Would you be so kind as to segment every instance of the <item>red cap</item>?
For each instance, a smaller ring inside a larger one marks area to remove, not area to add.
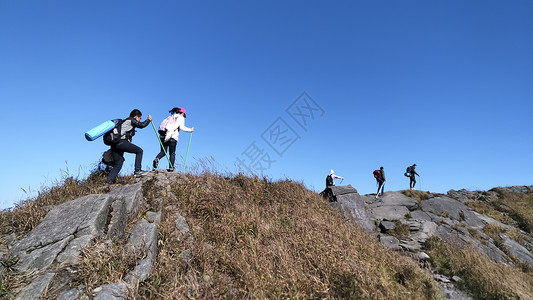
[[[178,109],[178,113],[183,113],[185,118],[186,118],[186,109],[181,107]]]

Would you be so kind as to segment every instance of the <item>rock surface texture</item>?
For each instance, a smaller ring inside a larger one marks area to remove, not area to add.
[[[137,218],[141,210],[147,207],[143,194],[143,184],[152,179],[152,182],[169,182],[169,177],[176,176],[179,181],[182,175],[177,173],[171,174],[164,171],[153,171],[134,184],[116,187],[106,194],[93,194],[69,201],[52,208],[40,224],[27,234],[9,246],[9,255],[18,259],[15,269],[33,279],[26,285],[17,290],[15,299],[39,299],[52,289],[59,299],[69,300],[80,299],[127,299],[129,292],[135,288],[150,275],[157,258],[157,244],[158,224],[160,223],[163,207],[160,199],[150,199],[153,210],[145,212],[146,218]],[[122,241],[127,241],[124,248],[135,257],[140,257],[134,267],[121,281],[104,285],[96,288],[89,297],[85,288],[76,277],[76,265],[80,262],[82,249],[95,244],[97,240],[110,247]],[[180,218],[175,221],[188,228],[185,218]]]
[[[376,199],[375,195],[359,195],[351,186],[326,188],[321,194],[330,200],[330,205],[342,215],[360,224],[367,232],[371,231],[385,247],[394,250],[413,252],[418,252],[424,249],[424,242],[432,236],[436,236],[446,241],[477,246],[480,251],[497,262],[513,265],[517,262],[533,267],[533,248],[529,241],[533,240],[531,235],[512,226],[504,224],[488,216],[473,211],[465,203],[473,201],[496,201],[498,197],[498,192],[490,190],[485,192],[461,190],[457,191],[452,190],[446,195],[420,192],[424,199],[415,199],[406,195],[410,191],[400,192],[388,192]],[[487,225],[496,226],[505,230],[519,231],[526,239],[519,241],[514,240],[508,235],[503,233],[499,235],[501,242],[497,243],[482,231]],[[449,280],[442,280],[442,275],[435,274],[435,278],[440,284],[444,294],[448,299],[468,299],[468,296],[453,288],[453,283]],[[529,195],[533,194],[533,186],[501,188],[507,192],[521,193]]]
[[[51,208],[40,224],[18,240],[14,237],[7,237],[5,243],[7,254],[2,247],[1,256],[6,254],[17,259],[14,269],[30,279],[15,292],[15,299],[38,299],[52,295],[58,299],[70,300],[79,299],[126,299],[151,273],[158,256],[158,228],[163,216],[174,223],[181,240],[189,246],[180,255],[183,262],[190,263],[193,249],[195,227],[190,227],[185,217],[173,206],[164,206],[162,199],[151,199],[145,193],[146,184],[153,185],[160,191],[165,191],[165,197],[176,198],[172,193],[171,183],[188,180],[182,174],[163,171],[152,171],[134,184],[116,187],[107,193],[90,195],[69,201]],[[424,243],[434,235],[446,241],[474,245],[493,260],[511,265],[519,263],[533,267],[533,237],[525,232],[519,232],[526,239],[514,240],[515,234],[507,234],[505,230],[517,230],[490,217],[475,212],[466,205],[471,201],[485,201],[497,199],[497,192],[450,191],[448,195],[426,193],[388,192],[377,198],[373,195],[360,195],[355,188],[349,185],[329,187],[321,193],[347,221],[359,224],[363,230],[378,239],[383,246],[396,251],[416,252],[412,256],[422,264],[431,258],[424,252]],[[132,265],[119,282],[109,282],[89,291],[77,277],[77,268],[82,258],[83,249],[94,245],[104,251],[113,247],[123,247],[125,256],[134,257]],[[439,282],[445,295],[451,299],[470,299],[455,288],[453,284],[461,278],[448,278],[436,273],[434,279]],[[496,226],[503,229],[497,237],[497,243],[482,230],[488,226]],[[510,187],[510,191],[533,195],[533,187]],[[0,264],[0,277],[3,270]]]

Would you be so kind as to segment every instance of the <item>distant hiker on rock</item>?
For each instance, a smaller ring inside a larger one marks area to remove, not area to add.
[[[383,195],[383,193],[385,178],[384,168],[382,167],[379,168],[381,169],[373,171],[373,174],[378,184],[378,189],[376,195],[376,199],[379,195]]]
[[[162,146],[160,153],[156,157],[153,162],[153,167],[154,169],[158,167],[159,160],[165,156],[165,151],[169,150],[170,160],[170,165],[168,171],[174,171],[175,155],[176,148],[178,141],[179,131],[192,132],[194,131],[194,127],[190,128],[186,127],[185,124],[186,112],[185,108],[179,108],[175,107],[169,111],[172,114],[164,120],[159,128],[160,138],[163,144],[164,150]]]
[[[326,187],[335,186],[335,178],[338,178],[343,180],[345,178],[335,175],[333,170],[330,170],[330,172],[328,176],[327,174],[326,181]]]
[[[415,190],[415,188],[416,180],[415,175],[420,176],[415,170],[417,165],[415,164],[413,164],[413,165],[407,168],[406,171],[405,176],[410,178],[410,190]]]
[[[153,118],[149,115],[145,121],[140,122],[142,115],[141,111],[137,109],[131,110],[130,116],[121,123],[119,131],[120,137],[119,141],[115,144],[111,145],[111,150],[113,155],[114,163],[106,181],[106,185],[114,183],[116,178],[122,167],[124,160],[124,152],[135,154],[135,169],[134,173],[135,177],[139,177],[147,172],[141,170],[142,159],[143,153],[143,149],[135,145],[131,142],[132,138],[135,134],[135,128],[145,128]]]

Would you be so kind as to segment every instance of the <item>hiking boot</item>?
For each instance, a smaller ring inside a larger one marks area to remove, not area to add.
[[[158,158],[155,158],[153,162],[153,168],[156,169],[157,169],[159,160]]]
[[[172,167],[173,168],[168,168],[167,171],[170,172],[174,172],[175,169]]]
[[[138,178],[148,173],[148,171],[144,171],[140,170],[142,171],[135,171],[134,174],[135,177]]]

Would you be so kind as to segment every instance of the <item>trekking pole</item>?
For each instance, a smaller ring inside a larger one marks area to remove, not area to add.
[[[192,136],[192,131],[190,135],[190,136],[187,150],[185,160],[183,166],[182,173],[185,172],[185,168],[188,155],[191,142]]]
[[[383,185],[381,185],[380,188],[379,188],[375,198],[377,199],[383,189]]]
[[[419,187],[420,191],[422,191],[421,180],[420,175],[418,175],[419,179]]]
[[[342,184],[342,183],[344,179],[342,178],[340,183],[338,184]]]
[[[164,153],[169,163],[170,168],[173,168],[173,166],[171,162],[163,144],[155,127],[155,126],[151,120],[151,122],[152,126],[156,135],[156,137],[158,140]]]

